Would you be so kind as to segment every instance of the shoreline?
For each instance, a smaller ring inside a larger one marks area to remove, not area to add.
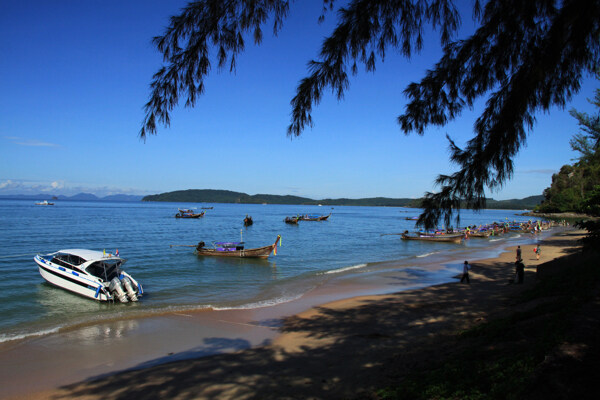
[[[155,383],[162,376],[169,375],[169,398],[192,389],[200,397],[244,398],[250,381],[261,397],[287,397],[287,391],[313,397],[318,393],[340,394],[343,379],[325,378],[325,384],[314,377],[320,375],[331,376],[317,361],[329,366],[336,365],[344,372],[337,375],[349,377],[356,373],[356,362],[343,359],[356,356],[355,342],[379,342],[370,352],[386,351],[374,358],[366,350],[360,357],[372,359],[389,358],[389,350],[398,351],[398,333],[380,331],[399,326],[408,327],[401,343],[416,343],[452,330],[486,316],[492,302],[500,300],[495,296],[481,298],[486,290],[498,291],[498,287],[506,288],[503,295],[512,294],[532,285],[537,265],[561,255],[564,248],[575,245],[572,236],[578,231],[563,231],[544,239],[542,259],[538,263],[528,245],[521,247],[527,265],[525,285],[508,285],[508,275],[514,275],[514,247],[509,247],[500,257],[472,262],[471,285],[461,285],[454,282],[390,294],[351,297],[331,302],[325,290],[301,300],[261,309],[229,310],[169,314],[158,317],[85,327],[25,341],[7,349],[0,346],[0,365],[5,364],[0,394],[17,398],[79,397],[110,398],[119,390],[140,390],[141,376],[150,375]],[[440,295],[444,296],[446,308],[464,307],[465,299],[478,299],[468,312],[466,306],[460,313],[475,313],[465,320],[446,315],[439,299]],[[303,363],[313,366],[301,386],[295,380]],[[334,358],[311,355],[311,349],[327,353],[340,346],[345,349]],[[228,375],[214,375],[214,363],[233,370],[234,379]],[[269,372],[281,375],[280,365],[285,365],[286,375],[279,384],[269,378]],[[210,376],[192,383],[184,379],[191,367],[197,377]],[[570,242],[554,248],[549,243],[556,240],[562,243],[567,236]],[[261,384],[269,381],[270,392],[261,392]],[[395,324],[381,323],[382,313]],[[156,389],[156,384],[149,383],[145,390]],[[370,361],[372,369],[380,367],[378,362]],[[361,314],[361,309],[374,308],[366,314]],[[393,315],[389,310],[407,309]],[[143,392],[144,396],[152,397],[151,392]]]

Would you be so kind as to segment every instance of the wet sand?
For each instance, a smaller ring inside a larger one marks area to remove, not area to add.
[[[522,245],[526,273],[524,285],[508,283],[514,276],[515,247],[509,248],[497,258],[471,262],[471,284],[450,283],[387,295],[363,296],[327,303],[327,292],[313,293],[298,301],[262,309],[175,313],[141,319],[117,321],[79,328],[17,343],[6,343],[0,346],[0,398],[58,399],[171,398],[241,399],[260,398],[308,398],[317,399],[355,397],[368,394],[370,388],[384,386],[387,381],[427,361],[427,355],[435,357],[448,351],[448,338],[457,332],[510,310],[513,296],[533,284],[537,266],[577,250],[582,231],[566,231],[543,241],[541,260],[536,260],[532,245]]]

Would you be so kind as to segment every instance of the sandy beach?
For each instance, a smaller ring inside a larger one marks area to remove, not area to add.
[[[319,305],[320,297],[267,309],[177,313],[130,321],[114,321],[109,324],[77,328],[40,338],[0,345],[0,397],[24,399],[115,399],[119,398],[222,399],[278,398],[287,399],[370,398],[373,389],[382,387],[409,371],[449,352],[457,332],[512,311],[515,296],[535,283],[537,268],[543,274],[544,264],[577,251],[582,231],[568,230],[544,239],[541,260],[536,260],[532,245],[521,246],[526,269],[524,285],[509,283],[514,277],[515,247],[510,247],[497,258],[471,261],[471,284],[455,282],[394,294],[356,297]],[[556,268],[561,262],[553,261],[548,268]],[[128,331],[136,331],[134,342]]]

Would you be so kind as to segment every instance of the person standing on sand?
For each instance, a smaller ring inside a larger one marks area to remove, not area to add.
[[[522,284],[524,280],[524,265],[522,261],[523,260],[517,260],[515,264],[517,279],[517,283]]]
[[[516,250],[516,261],[522,260],[521,259],[521,249],[520,245],[519,245]]]
[[[467,280],[465,281],[469,284],[470,284],[469,273],[470,272],[468,272],[471,267],[469,266],[468,261],[465,261],[463,267],[463,274],[460,281],[462,284],[465,279]]]
[[[536,253],[536,259],[538,260],[540,259],[541,249],[540,251],[540,246],[538,245],[534,248],[534,252]]]

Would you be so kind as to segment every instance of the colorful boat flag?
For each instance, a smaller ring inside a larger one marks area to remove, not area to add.
[[[119,257],[117,256],[119,256],[119,251],[120,250],[116,249],[115,256]]]

